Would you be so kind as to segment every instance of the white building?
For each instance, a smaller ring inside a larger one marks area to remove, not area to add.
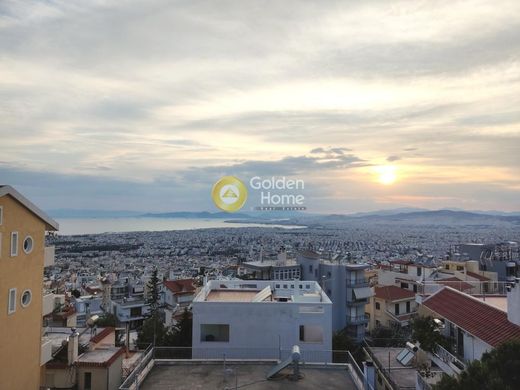
[[[211,358],[211,353],[218,357],[223,354],[230,358],[252,359],[277,357],[282,359],[288,355],[294,345],[299,345],[306,361],[331,361],[332,337],[332,305],[330,300],[315,281],[222,281],[214,280],[207,283],[192,303],[193,321],[193,358]]]

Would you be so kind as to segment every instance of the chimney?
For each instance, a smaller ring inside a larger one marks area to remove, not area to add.
[[[510,322],[520,326],[520,278],[516,278],[514,283],[511,283],[508,288],[507,299],[507,317]]]
[[[75,328],[72,328],[72,334],[69,336],[68,341],[67,347],[68,365],[72,365],[76,362],[78,358],[79,340],[79,333],[77,333]]]

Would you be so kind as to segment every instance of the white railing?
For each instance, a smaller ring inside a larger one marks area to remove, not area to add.
[[[42,316],[45,316],[50,314],[54,311],[55,305],[54,306],[55,301],[55,297],[54,293],[44,293],[42,301]]]
[[[44,337],[43,337],[41,341],[40,367],[41,366],[42,366],[51,360],[52,360],[52,340],[48,338]]]
[[[145,379],[150,370],[156,365],[169,365],[175,362],[192,361],[202,364],[206,362],[213,363],[217,361],[222,362],[245,361],[261,361],[267,364],[275,364],[279,361],[287,359],[292,353],[292,349],[276,348],[229,348],[225,350],[218,348],[165,347],[153,347],[149,346],[144,352],[132,372],[128,375],[119,390],[129,390],[138,389],[140,385]],[[348,351],[320,350],[301,350],[301,363],[304,367],[306,364],[319,365],[330,367],[350,368],[360,383],[365,382],[364,374]]]
[[[466,366],[465,363],[464,363],[440,345],[437,344],[434,354],[439,357],[442,361],[448,364],[449,364],[452,369],[456,368],[459,372],[465,370]]]
[[[44,249],[44,267],[46,267],[53,266],[55,263],[55,246],[46,246]]]

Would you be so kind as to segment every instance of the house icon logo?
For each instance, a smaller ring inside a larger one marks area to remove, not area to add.
[[[212,198],[216,206],[222,210],[228,212],[235,212],[242,208],[247,199],[248,192],[246,187],[241,180],[233,176],[224,176],[214,184],[212,191]]]

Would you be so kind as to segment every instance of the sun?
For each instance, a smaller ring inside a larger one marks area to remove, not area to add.
[[[381,184],[385,185],[389,185],[394,184],[397,179],[396,169],[395,166],[392,166],[389,165],[385,166],[381,166],[376,168],[376,169],[378,176],[378,182]]]

